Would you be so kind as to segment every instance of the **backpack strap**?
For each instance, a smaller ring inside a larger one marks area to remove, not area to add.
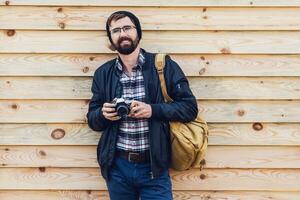
[[[167,90],[164,75],[165,60],[166,54],[162,53],[160,53],[155,55],[155,66],[159,75],[160,84],[164,98],[165,102],[171,102],[174,100],[168,95]]]

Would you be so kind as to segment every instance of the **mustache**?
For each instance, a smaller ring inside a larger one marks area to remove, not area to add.
[[[119,44],[123,41],[127,40],[131,42],[133,42],[133,40],[131,38],[127,37],[121,37],[123,38],[119,38],[118,42]]]

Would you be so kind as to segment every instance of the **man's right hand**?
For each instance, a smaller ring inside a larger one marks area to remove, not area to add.
[[[102,108],[103,116],[107,119],[113,121],[119,120],[122,117],[118,116],[118,115],[115,109],[115,104],[111,103],[104,103]]]

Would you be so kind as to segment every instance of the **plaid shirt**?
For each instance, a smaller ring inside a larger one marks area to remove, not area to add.
[[[149,149],[149,141],[148,137],[149,133],[149,128],[148,119],[143,118],[139,119],[127,117],[126,119],[121,119],[119,128],[117,144],[117,149],[124,151],[137,152],[144,152]],[[115,66],[118,70],[120,75],[120,80],[122,84],[123,88],[122,98],[127,99],[133,99],[139,101],[145,102],[145,92],[144,81],[142,73],[142,67],[145,62],[145,58],[141,50],[140,51],[137,64],[133,67],[132,72],[130,77],[124,73],[123,67],[122,65],[122,61],[117,58]]]

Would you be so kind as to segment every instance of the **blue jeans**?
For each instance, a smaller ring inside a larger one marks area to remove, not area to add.
[[[173,200],[172,191],[172,187],[171,180],[169,174],[169,170],[165,170],[162,176],[152,179],[150,177],[150,164],[138,164],[130,162],[123,158],[116,157],[112,168],[110,174],[110,179],[106,182],[111,200],[139,200],[140,197],[143,200]]]

